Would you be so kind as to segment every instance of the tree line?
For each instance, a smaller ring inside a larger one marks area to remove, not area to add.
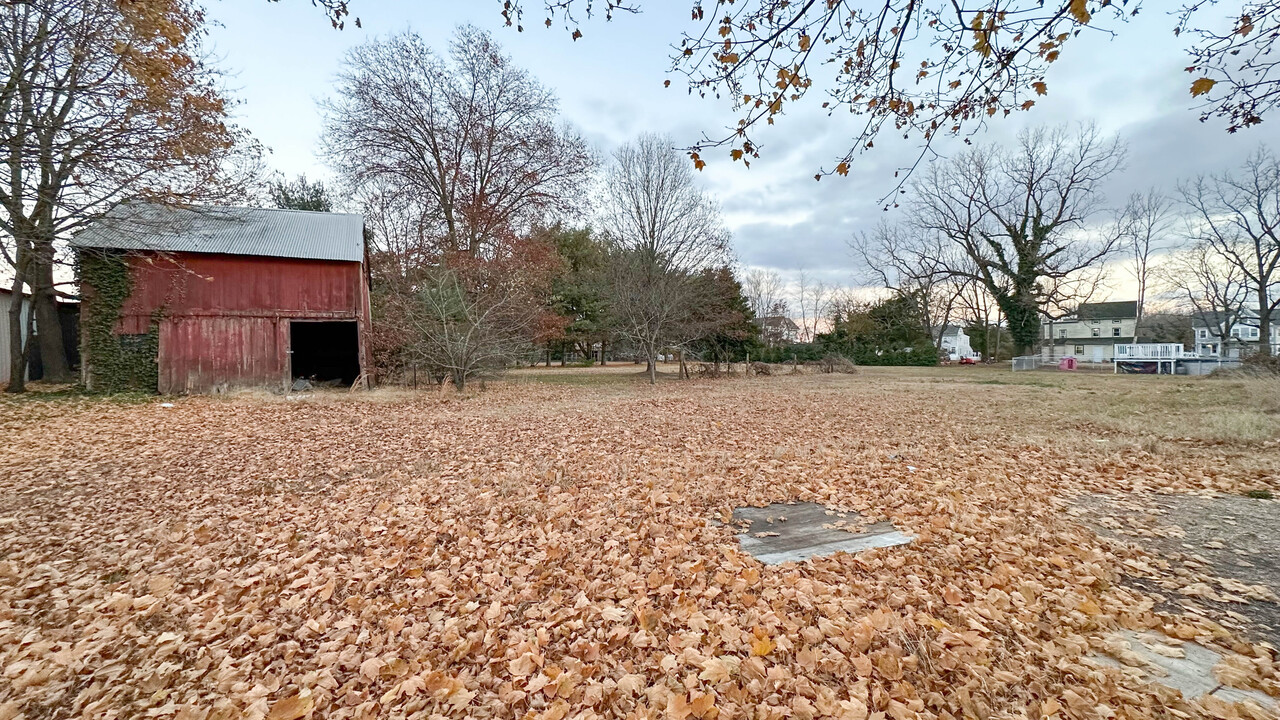
[[[447,51],[440,54],[411,31],[364,43],[345,56],[332,99],[324,104],[323,153],[337,174],[340,195],[368,218],[377,363],[391,373],[415,367],[462,387],[475,375],[534,359],[537,353],[604,352],[610,346],[645,360],[653,383],[658,355],[674,350],[727,361],[736,343],[748,341],[755,329],[730,266],[729,237],[716,202],[697,186],[693,170],[671,139],[647,133],[600,159],[577,132],[559,118],[556,96],[506,56],[488,33],[465,26],[457,30]]]
[[[902,212],[850,243],[872,281],[916,304],[924,326],[937,330],[962,317],[981,327],[1006,327],[1016,354],[1029,354],[1041,341],[1041,322],[1073,314],[1081,304],[1101,299],[1122,267],[1136,293],[1138,322],[1134,342],[1163,328],[1164,314],[1149,312],[1151,306],[1184,314],[1188,328],[1193,317],[1222,338],[1230,338],[1232,329],[1248,312],[1266,339],[1280,303],[1280,160],[1262,145],[1239,167],[1185,180],[1170,189],[1155,188],[1117,200],[1106,195],[1106,182],[1124,166],[1125,148],[1118,138],[1104,136],[1091,124],[1077,127],[1036,128],[1022,132],[1012,147],[979,143],[913,177],[900,202]],[[1270,354],[1270,343],[1262,342],[1257,351]]]

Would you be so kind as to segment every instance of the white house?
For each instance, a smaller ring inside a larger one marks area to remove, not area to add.
[[[979,356],[972,347],[970,339],[964,329],[955,325],[945,325],[941,330],[939,346],[942,352],[951,361],[958,361],[965,358],[975,358]]]
[[[1114,345],[1134,342],[1137,329],[1137,301],[1132,301],[1082,303],[1074,315],[1059,319],[1042,321],[1042,335],[1041,356],[1043,361],[1054,362],[1065,357],[1073,357],[1082,362],[1104,363],[1114,361]]]
[[[1223,332],[1227,320],[1220,314],[1199,315],[1193,319],[1193,328],[1196,352],[1203,356],[1226,358],[1240,358],[1259,346],[1261,341],[1261,336],[1257,311],[1252,308],[1243,308],[1227,332],[1228,337],[1224,341]],[[1273,316],[1270,331],[1270,342],[1272,354],[1280,354],[1280,319]]]
[[[799,327],[790,317],[779,315],[755,317],[752,321],[761,329],[761,338],[766,346],[773,347],[789,344],[797,342],[799,335]]]

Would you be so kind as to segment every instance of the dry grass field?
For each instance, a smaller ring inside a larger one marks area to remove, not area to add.
[[[55,396],[0,400],[0,718],[220,718],[527,717],[893,719],[1267,717],[1265,707],[1182,697],[1127,670],[1093,660],[1117,629],[1151,630],[1234,653],[1217,675],[1223,684],[1280,696],[1276,648],[1247,608],[1272,604],[1280,581],[1243,583],[1218,562],[1174,562],[1121,512],[1167,494],[1254,502],[1265,518],[1279,502],[1247,497],[1280,494],[1280,384],[1262,381],[1010,372],[988,368],[866,369],[856,375],[810,375],[644,384],[633,365],[526,370],[467,394],[396,390],[283,397],[260,393],[210,397],[103,399]],[[807,500],[891,523],[916,538],[908,545],[766,567],[740,549],[727,520],[734,507]]]

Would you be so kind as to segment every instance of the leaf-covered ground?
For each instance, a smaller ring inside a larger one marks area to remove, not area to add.
[[[590,717],[932,719],[1264,716],[1256,707],[1189,702],[1087,658],[1117,628],[1148,629],[1237,651],[1223,681],[1280,696],[1275,650],[1201,616],[1167,614],[1124,577],[1158,575],[1160,562],[1142,551],[1099,536],[1064,510],[1078,493],[1279,490],[1280,451],[1269,423],[1268,386],[1175,378],[1016,376],[981,369],[725,380],[642,386],[625,369],[599,382],[525,374],[471,396],[394,392],[287,399],[262,395],[132,403],[73,399],[4,401],[0,478],[0,718]],[[906,546],[766,568],[739,550],[725,519],[735,506],[805,499],[889,520],[918,539]],[[1235,440],[1221,434],[1244,415],[1255,416]]]

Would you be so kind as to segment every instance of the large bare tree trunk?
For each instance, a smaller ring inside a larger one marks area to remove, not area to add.
[[[43,371],[43,380],[50,382],[69,382],[73,379],[67,362],[60,317],[58,311],[53,276],[52,247],[37,252],[34,270],[32,304]]]
[[[14,346],[12,392],[21,390],[30,355],[38,346],[46,380],[71,381],[54,285],[55,241],[66,237],[124,201],[144,197],[160,203],[220,200],[244,196],[244,177],[222,183],[231,158],[241,156],[240,132],[226,120],[218,72],[205,63],[203,18],[189,3],[170,3],[140,11],[129,3],[97,0],[49,2],[0,2],[0,49],[7,79],[0,89],[0,122],[6,141],[0,149],[0,186],[5,187],[1,221],[15,250],[4,258],[32,292],[25,331],[28,347]],[[142,51],[154,64],[126,60],[133,51]],[[185,109],[175,122],[172,114],[178,106]]]
[[[1272,355],[1271,340],[1272,313],[1270,305],[1271,300],[1270,293],[1275,292],[1267,288],[1259,288],[1258,292],[1259,310],[1259,347],[1258,351],[1261,355],[1268,356]]]
[[[20,277],[15,277],[12,286],[11,302],[8,311],[9,324],[10,368],[10,380],[5,392],[16,393],[25,392],[26,359],[24,350],[22,314],[23,298],[23,283]]]

